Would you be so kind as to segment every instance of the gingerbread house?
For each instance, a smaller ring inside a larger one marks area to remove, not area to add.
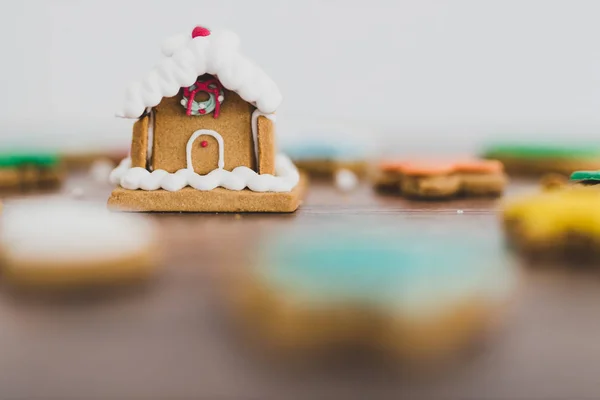
[[[301,190],[300,175],[291,161],[282,154],[277,154],[275,135],[276,120],[275,113],[282,100],[279,89],[264,71],[240,52],[239,38],[230,31],[212,32],[202,27],[196,27],[191,33],[178,35],[167,40],[162,47],[163,58],[143,79],[130,85],[126,93],[124,104],[118,116],[135,119],[130,154],[111,174],[111,182],[117,185],[109,200],[109,206],[116,209],[134,211],[223,211],[292,212],[298,207]]]

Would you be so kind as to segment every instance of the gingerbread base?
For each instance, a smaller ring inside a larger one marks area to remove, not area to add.
[[[139,190],[130,190],[119,187],[113,191],[108,201],[108,208],[115,211],[134,212],[262,212],[287,213],[294,212],[299,207],[307,186],[307,180],[305,176],[301,175],[299,184],[290,192],[277,193],[273,192],[254,192],[247,189],[238,191],[219,188],[209,191],[202,191],[187,187],[179,191],[171,192],[164,190],[147,191]]]

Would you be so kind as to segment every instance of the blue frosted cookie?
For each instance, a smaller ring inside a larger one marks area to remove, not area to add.
[[[376,234],[364,235],[351,229],[334,229],[319,232],[309,231],[288,232],[272,239],[262,252],[252,277],[246,281],[246,309],[272,343],[301,348],[326,344],[342,344],[357,343],[371,345],[404,355],[438,354],[460,347],[484,327],[491,313],[506,301],[514,284],[513,270],[507,265],[500,244],[489,240],[430,234],[425,235],[380,231]]]
[[[298,167],[312,176],[322,177],[331,176],[339,169],[347,169],[360,176],[364,174],[367,166],[367,153],[366,149],[359,145],[350,142],[333,144],[324,142],[304,142],[306,143],[286,146],[283,152],[290,157]]]

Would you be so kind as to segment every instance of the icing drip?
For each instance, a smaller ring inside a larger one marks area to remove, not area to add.
[[[154,111],[152,108],[148,108],[147,111],[149,114],[149,119],[147,135],[148,135],[147,156],[147,165],[151,166],[151,159],[153,150],[154,132],[154,126],[155,120]]]
[[[124,105],[117,115],[129,118],[138,118],[146,108],[158,105],[162,98],[175,96],[182,87],[188,87],[195,83],[198,76],[209,74],[217,77],[224,87],[235,92],[246,101],[256,106],[263,113],[273,113],[282,102],[282,97],[276,85],[261,68],[242,54],[239,49],[239,39],[234,33],[227,31],[220,32],[212,32],[207,36],[199,36],[192,38],[189,34],[179,35],[170,39],[162,45],[164,57],[142,80],[132,83],[127,89]]]
[[[292,162],[285,156],[281,154],[276,157],[276,175],[264,174],[258,174],[251,169],[243,166],[237,167],[231,171],[219,168],[205,175],[200,175],[189,169],[182,169],[174,173],[170,173],[164,170],[156,170],[152,172],[140,167],[131,168],[131,158],[125,158],[118,167],[113,170],[110,176],[111,183],[121,185],[124,189],[136,190],[140,189],[148,191],[162,189],[169,191],[178,191],[187,186],[203,191],[212,190],[218,187],[238,191],[247,188],[256,192],[289,192],[298,184],[300,176]]]

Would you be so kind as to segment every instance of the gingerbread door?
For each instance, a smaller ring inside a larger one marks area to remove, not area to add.
[[[224,142],[222,137],[217,131],[205,129],[201,129],[194,132],[190,137],[186,146],[186,168],[194,171],[199,174],[204,175],[217,168],[224,168]]]

